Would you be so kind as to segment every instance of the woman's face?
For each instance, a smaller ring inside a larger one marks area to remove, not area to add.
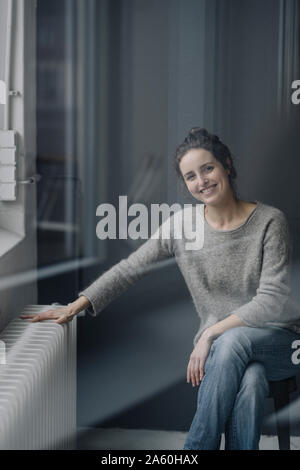
[[[192,196],[206,204],[210,204],[214,205],[219,203],[224,199],[233,194],[228,177],[230,170],[224,168],[222,164],[207,150],[200,148],[198,149],[190,149],[182,158],[179,165],[180,170],[187,187]]]

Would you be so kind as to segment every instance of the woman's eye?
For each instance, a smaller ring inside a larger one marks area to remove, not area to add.
[[[191,175],[187,177],[187,180],[191,180],[194,176],[195,175]]]
[[[211,166],[207,166],[206,168],[205,166],[205,171],[210,171],[215,167]]]

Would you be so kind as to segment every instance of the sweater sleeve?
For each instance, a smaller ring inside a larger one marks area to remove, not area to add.
[[[263,250],[261,274],[258,288],[255,295],[252,300],[233,311],[247,326],[258,327],[262,327],[274,323],[282,323],[287,319],[283,318],[285,306],[288,300],[291,291],[290,284],[292,241],[287,220],[284,214],[280,210],[269,222],[263,238]]]
[[[91,304],[86,310],[91,316],[96,316],[111,302],[118,297],[131,286],[135,284],[142,276],[151,270],[152,264],[163,259],[173,256],[172,224],[168,221],[174,216],[172,216],[162,224],[151,238],[150,238],[126,258],[123,259],[101,275],[89,286],[78,294],[79,296],[83,295],[88,298]],[[162,225],[165,229],[162,236]]]

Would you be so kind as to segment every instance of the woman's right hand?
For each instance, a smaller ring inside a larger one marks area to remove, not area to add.
[[[23,314],[19,316],[24,319],[30,319],[30,322],[34,322],[52,319],[57,320],[54,322],[59,324],[63,323],[66,323],[72,320],[76,314],[76,312],[70,307],[72,306],[64,306],[59,308],[51,309],[47,310],[47,311],[36,314],[31,314],[27,315]]]
[[[31,314],[27,315],[23,314],[19,318],[28,319],[32,322],[41,321],[51,319],[56,320],[55,323],[61,324],[66,323],[72,320],[76,314],[88,307],[90,305],[90,301],[83,294],[75,301],[71,303],[66,306],[64,306],[57,308],[50,309],[44,312],[37,314]]]

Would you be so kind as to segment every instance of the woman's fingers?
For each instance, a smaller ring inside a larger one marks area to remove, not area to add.
[[[211,345],[211,341],[203,337],[198,342],[190,356],[190,360],[188,365],[187,378],[187,382],[192,381],[193,386],[199,385],[205,374],[205,366],[206,360],[210,350]]]
[[[51,319],[60,318],[62,314],[60,313],[56,310],[47,310],[49,311],[42,312],[38,314],[33,314],[23,315],[25,314],[20,315],[20,318],[27,319],[29,319],[31,323],[32,322],[36,322],[44,320]]]
[[[52,319],[53,317],[53,315],[48,312],[45,312],[41,314],[36,314],[32,319],[31,321],[34,322],[36,322],[48,319]]]
[[[188,384],[191,380],[193,386],[199,385],[201,380],[200,358],[191,358],[188,365],[187,374],[187,382]]]
[[[201,381],[203,379],[204,373],[204,362],[202,361],[200,361],[199,372],[199,380]]]
[[[187,383],[189,383],[191,379],[190,366],[190,361],[187,368]]]
[[[191,358],[188,365],[187,383],[188,381],[188,383],[192,382],[193,384],[193,376],[192,363]]]
[[[62,323],[65,323],[71,321],[73,318],[73,316],[69,315],[66,315],[62,316],[54,322],[60,324]]]
[[[191,380],[193,386],[195,386],[195,381],[194,364],[194,359],[191,358],[189,362],[188,371],[188,384]]]
[[[20,315],[20,318],[24,319],[28,319],[32,322],[40,321],[42,319],[40,315],[41,314],[36,314],[32,315],[33,314],[29,315]]]
[[[200,362],[197,362],[197,364],[195,364],[195,367],[193,371],[193,376],[192,380],[193,386],[200,385],[201,380],[203,379],[204,373],[203,368],[200,367]]]
[[[203,378],[205,373],[204,368],[204,362],[199,359],[193,358],[195,359],[190,359],[187,370],[187,383],[193,382],[192,383],[193,386],[200,385],[200,383]]]

